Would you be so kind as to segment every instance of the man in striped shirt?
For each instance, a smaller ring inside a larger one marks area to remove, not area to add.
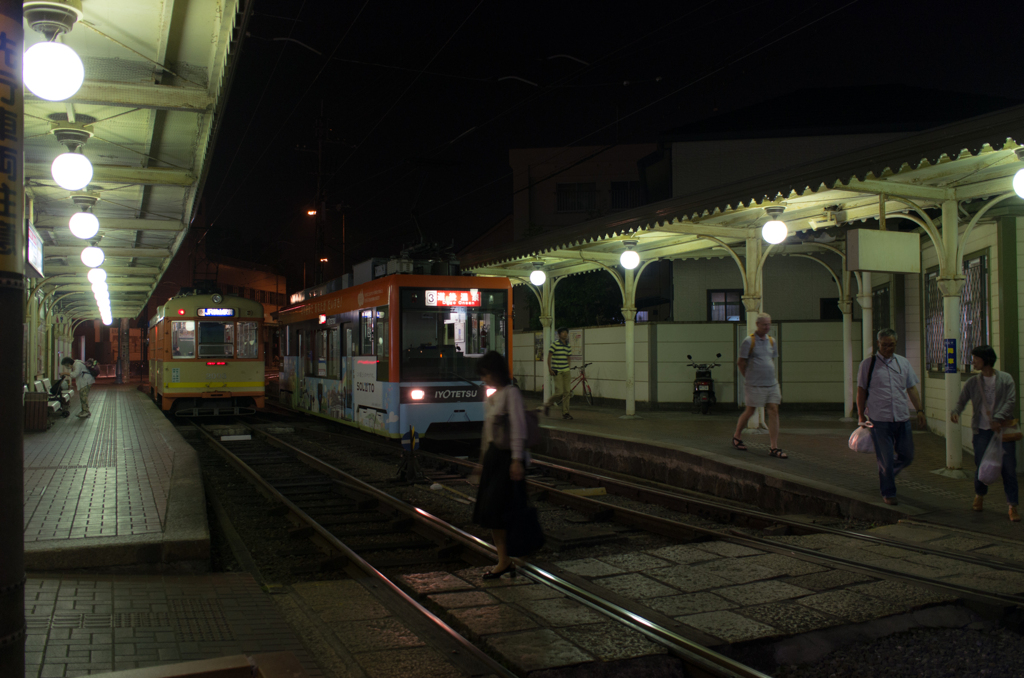
[[[568,420],[574,419],[569,412],[570,386],[570,367],[569,360],[571,349],[568,340],[568,328],[557,329],[558,339],[551,345],[547,358],[547,365],[549,372],[554,378],[554,385],[555,393],[544,405],[544,411],[546,415],[550,406],[561,398],[562,418]]]

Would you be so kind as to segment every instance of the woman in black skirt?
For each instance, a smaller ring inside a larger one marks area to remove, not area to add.
[[[492,570],[483,575],[483,579],[496,579],[507,572],[514,578],[517,573],[507,551],[505,513],[512,505],[514,482],[523,482],[527,432],[523,401],[519,389],[512,385],[506,356],[492,350],[481,358],[478,364],[478,373],[486,385],[496,390],[485,401],[485,418],[483,429],[481,451],[481,474],[473,520],[482,527],[491,529],[499,560]]]

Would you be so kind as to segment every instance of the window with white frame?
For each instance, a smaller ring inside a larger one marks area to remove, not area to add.
[[[980,255],[963,261],[963,271],[965,283],[960,296],[960,314],[961,328],[958,343],[958,372],[969,372],[971,368],[971,351],[977,346],[989,344],[988,293],[989,295],[987,255]],[[943,299],[938,284],[938,269],[925,274],[925,308],[926,366],[929,371],[943,371],[945,364]]]

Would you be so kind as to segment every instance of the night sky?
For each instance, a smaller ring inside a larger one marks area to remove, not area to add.
[[[304,213],[313,206],[317,182],[316,129],[321,107],[328,132],[322,160],[329,222],[327,278],[341,275],[341,212],[346,215],[347,264],[396,253],[419,238],[462,247],[511,212],[510,148],[654,142],[658,133],[807,88],[836,87],[835,96],[820,105],[824,122],[831,107],[846,107],[842,89],[891,84],[891,95],[883,101],[856,104],[866,111],[900,106],[900,84],[950,92],[949,96],[989,95],[1019,99],[1024,89],[1017,16],[968,10],[964,7],[1010,8],[1014,4],[867,0],[854,1],[562,2],[452,0],[436,3],[318,0],[256,0],[204,193],[202,219],[212,224],[208,237],[209,253],[271,264],[289,275],[290,289],[302,284],[302,264],[313,260],[313,220]]]

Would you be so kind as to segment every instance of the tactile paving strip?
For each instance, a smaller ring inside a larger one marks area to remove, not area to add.
[[[128,628],[172,628],[177,642],[214,642],[234,640],[234,636],[219,602],[200,599],[183,599],[169,598],[167,602],[169,612],[137,612],[106,614],[57,612],[50,616],[28,616],[26,620],[29,628],[38,629],[95,629]]]
[[[86,465],[91,468],[105,468],[114,467],[116,463],[116,455],[118,424],[118,411],[122,394],[114,391],[105,394],[104,405],[100,413],[99,429],[93,443],[92,448]]]

